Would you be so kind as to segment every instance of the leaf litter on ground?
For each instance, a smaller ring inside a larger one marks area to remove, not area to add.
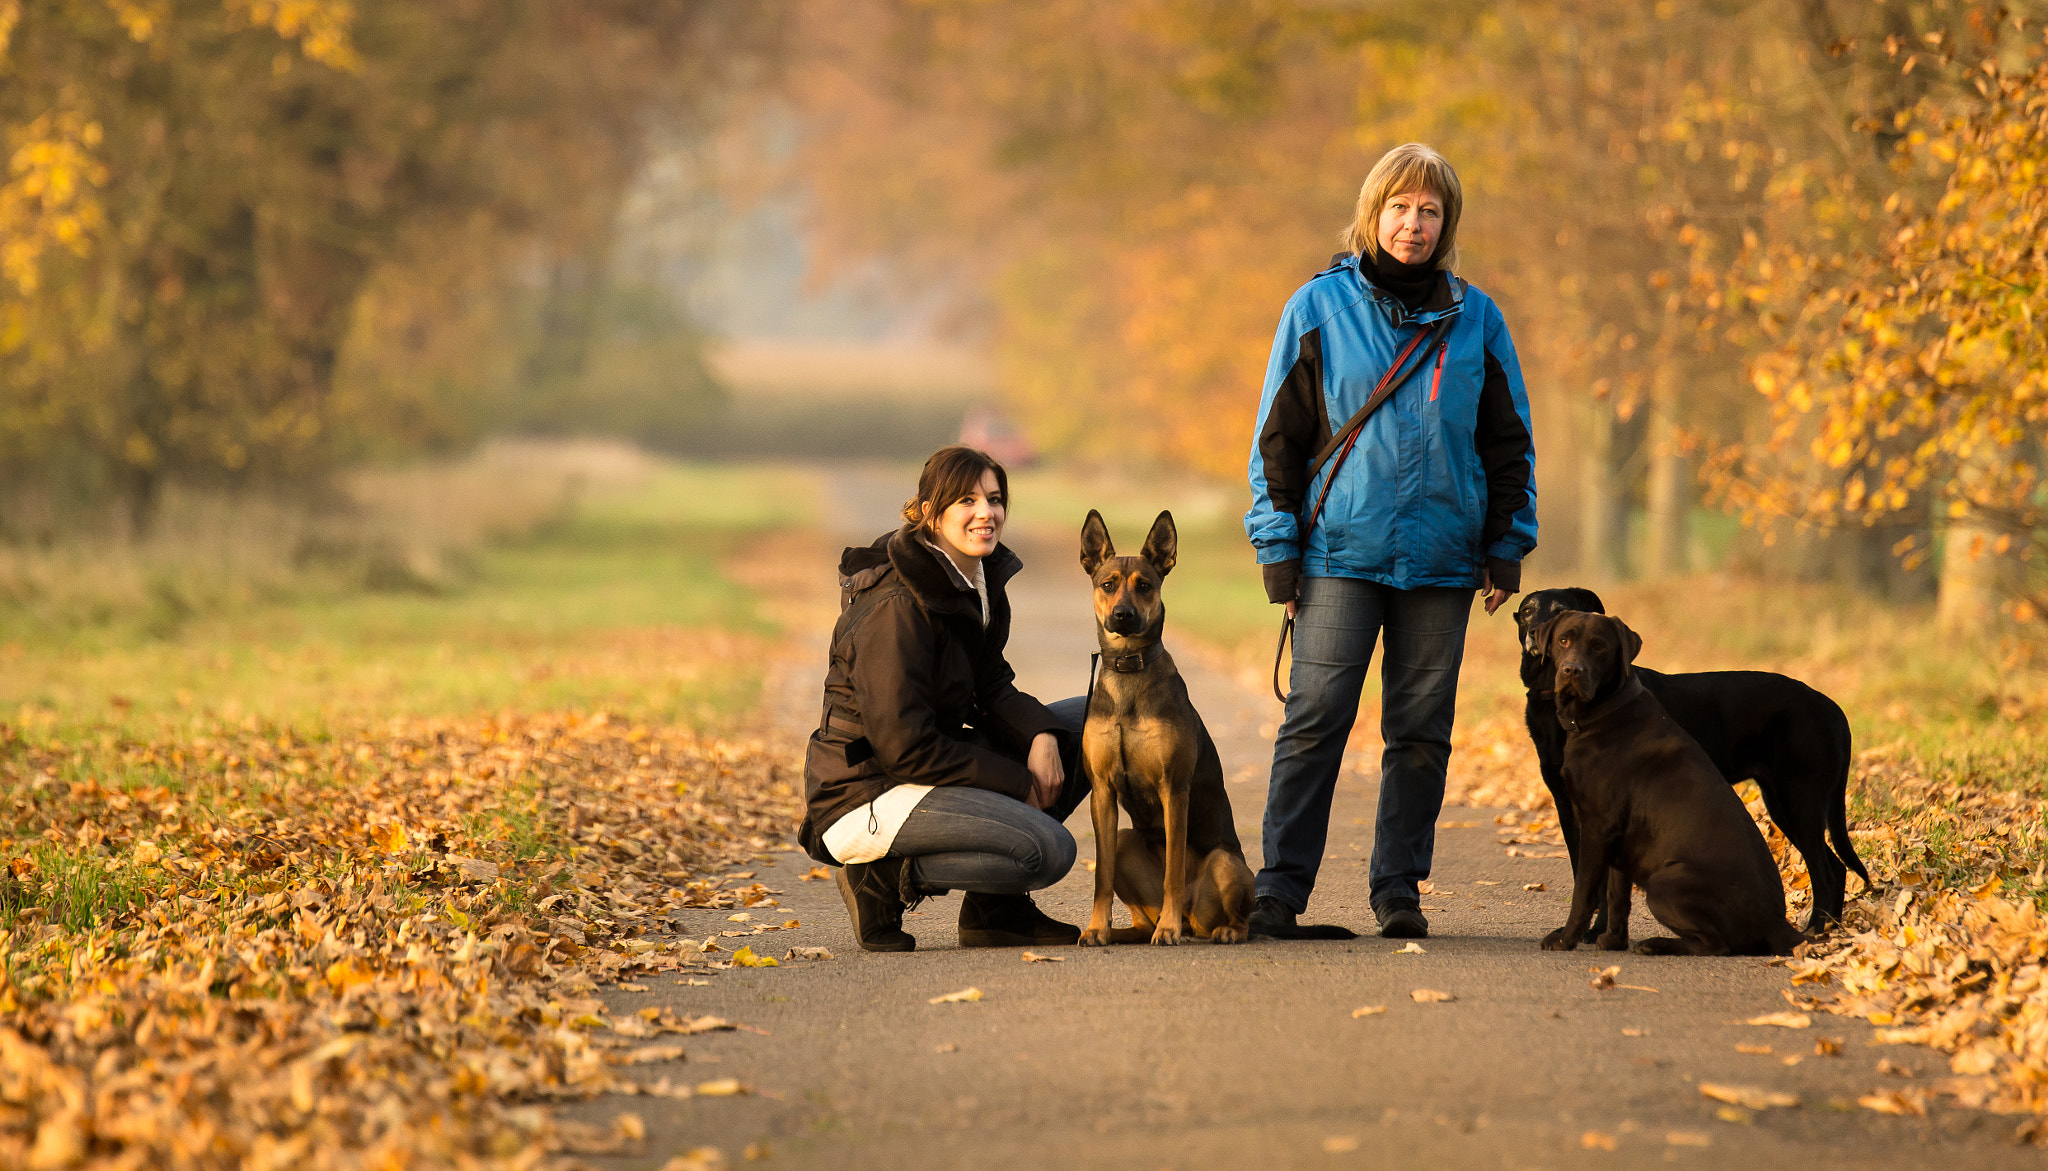
[[[311,735],[254,723],[196,722],[153,739],[32,737],[0,724],[0,794],[13,803],[0,854],[0,1166],[141,1165],[189,1168],[529,1167],[569,1149],[623,1150],[638,1141],[629,1123],[598,1134],[554,1119],[542,1104],[610,1092],[717,1095],[745,1088],[640,1086],[612,1071],[635,1061],[682,1060],[681,1046],[652,1046],[615,1058],[611,1036],[646,1038],[737,1027],[660,1008],[615,1017],[591,992],[635,972],[705,973],[725,967],[702,948],[658,941],[682,909],[774,908],[773,890],[735,871],[777,840],[799,807],[793,765],[761,747],[587,715],[396,721]]]
[[[1844,927],[1799,947],[1789,965],[1797,1009],[1858,1017],[1882,1027],[1879,1042],[1926,1046],[1948,1055],[1951,1077],[1931,1079],[1918,1095],[1886,1090],[1858,1099],[1866,1109],[1912,1115],[1930,1093],[1965,1108],[2033,1116],[2015,1128],[2014,1139],[2048,1146],[2048,921],[2041,910],[2048,888],[2048,795],[1999,785],[1995,775],[1940,780],[1902,743],[1859,751],[1848,784],[1854,844],[1877,884],[1874,892],[1852,877]],[[1514,718],[1504,715],[1472,722],[1454,736],[1455,759],[1445,805],[1510,808],[1495,820],[1510,855],[1521,854],[1517,837],[1551,841],[1555,815],[1528,740]],[[1794,921],[1811,905],[1810,879],[1796,851],[1772,823],[1752,784],[1739,788],[1779,867]],[[1822,1037],[1815,1046],[1820,1056],[1839,1055],[1839,1040]]]

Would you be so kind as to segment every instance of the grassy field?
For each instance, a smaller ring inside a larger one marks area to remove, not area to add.
[[[256,586],[219,584],[219,564],[120,549],[72,555],[74,573],[109,584],[0,594],[0,718],[47,731],[103,726],[116,732],[199,716],[313,727],[377,716],[603,709],[639,718],[714,726],[754,703],[760,672],[731,666],[779,634],[758,593],[733,581],[720,566],[761,536],[807,515],[815,489],[802,473],[780,468],[633,462],[625,467],[538,459],[398,474],[367,484],[369,520],[409,534],[415,543],[291,567],[279,556]]]
[[[613,1018],[591,994],[596,983],[769,963],[737,941],[688,947],[667,938],[679,907],[754,908],[762,957],[783,923],[772,896],[737,868],[785,837],[801,792],[786,744],[749,740],[747,720],[783,634],[775,578],[758,549],[813,513],[818,488],[800,469],[676,464],[574,445],[491,451],[459,464],[367,475],[354,484],[355,513],[316,520],[283,507],[187,507],[142,547],[80,545],[11,553],[0,565],[0,1059],[0,1166],[535,1167],[558,1155],[634,1149],[642,1129],[630,1111],[602,1131],[557,1120],[529,1102],[619,1092],[734,1095],[748,1089],[701,1078],[644,1087],[617,1074],[630,1039],[736,1027],[708,1017]]]

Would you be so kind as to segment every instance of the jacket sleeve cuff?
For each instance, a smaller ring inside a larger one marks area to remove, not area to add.
[[[1264,564],[1262,570],[1265,589],[1270,602],[1278,604],[1295,600],[1298,596],[1301,565],[1299,558]]]
[[[1487,571],[1492,585],[1497,589],[1504,589],[1511,594],[1520,592],[1521,572],[1521,562],[1489,557],[1486,562]]]

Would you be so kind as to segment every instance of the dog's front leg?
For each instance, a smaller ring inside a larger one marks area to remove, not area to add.
[[[1114,788],[1097,774],[1091,793],[1091,811],[1096,841],[1095,891],[1093,909],[1088,926],[1078,939],[1081,946],[1104,946],[1111,943],[1111,909],[1118,840],[1118,808]]]
[[[1597,936],[1598,945],[1602,950],[1617,951],[1627,949],[1629,942],[1629,927],[1633,883],[1620,867],[1610,867],[1607,878],[1604,917],[1605,927]]]
[[[1165,843],[1164,895],[1161,918],[1150,941],[1156,945],[1173,945],[1182,941],[1186,934],[1188,871],[1187,821],[1189,794],[1187,784],[1174,785],[1167,779],[1168,792],[1164,801]]]
[[[1594,912],[1595,903],[1605,894],[1605,878],[1609,869],[1614,844],[1611,835],[1589,826],[1583,829],[1574,882],[1573,898],[1568,919],[1564,927],[1550,933],[1544,938],[1541,945],[1544,950],[1573,950],[1577,947]]]

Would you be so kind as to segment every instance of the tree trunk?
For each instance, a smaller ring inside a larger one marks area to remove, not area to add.
[[[2006,560],[1992,550],[1998,534],[1992,527],[1967,512],[1947,524],[1938,586],[1937,619],[1939,628],[1947,634],[1978,635],[1989,628],[1997,610],[2007,578]]]
[[[1585,399],[1586,437],[1580,464],[1580,535],[1579,568],[1582,577],[1595,584],[1616,581],[1622,576],[1621,540],[1622,533],[1618,478],[1615,470],[1616,421],[1611,404],[1601,399]]]
[[[1643,576],[1652,580],[1681,573],[1686,569],[1690,499],[1687,462],[1679,449],[1680,371],[1669,358],[1661,363],[1653,379],[1650,407],[1646,542],[1642,566]]]
[[[156,468],[130,464],[119,471],[118,476],[121,500],[128,526],[127,539],[133,543],[140,543],[151,534],[157,518],[161,499],[162,477]]]

